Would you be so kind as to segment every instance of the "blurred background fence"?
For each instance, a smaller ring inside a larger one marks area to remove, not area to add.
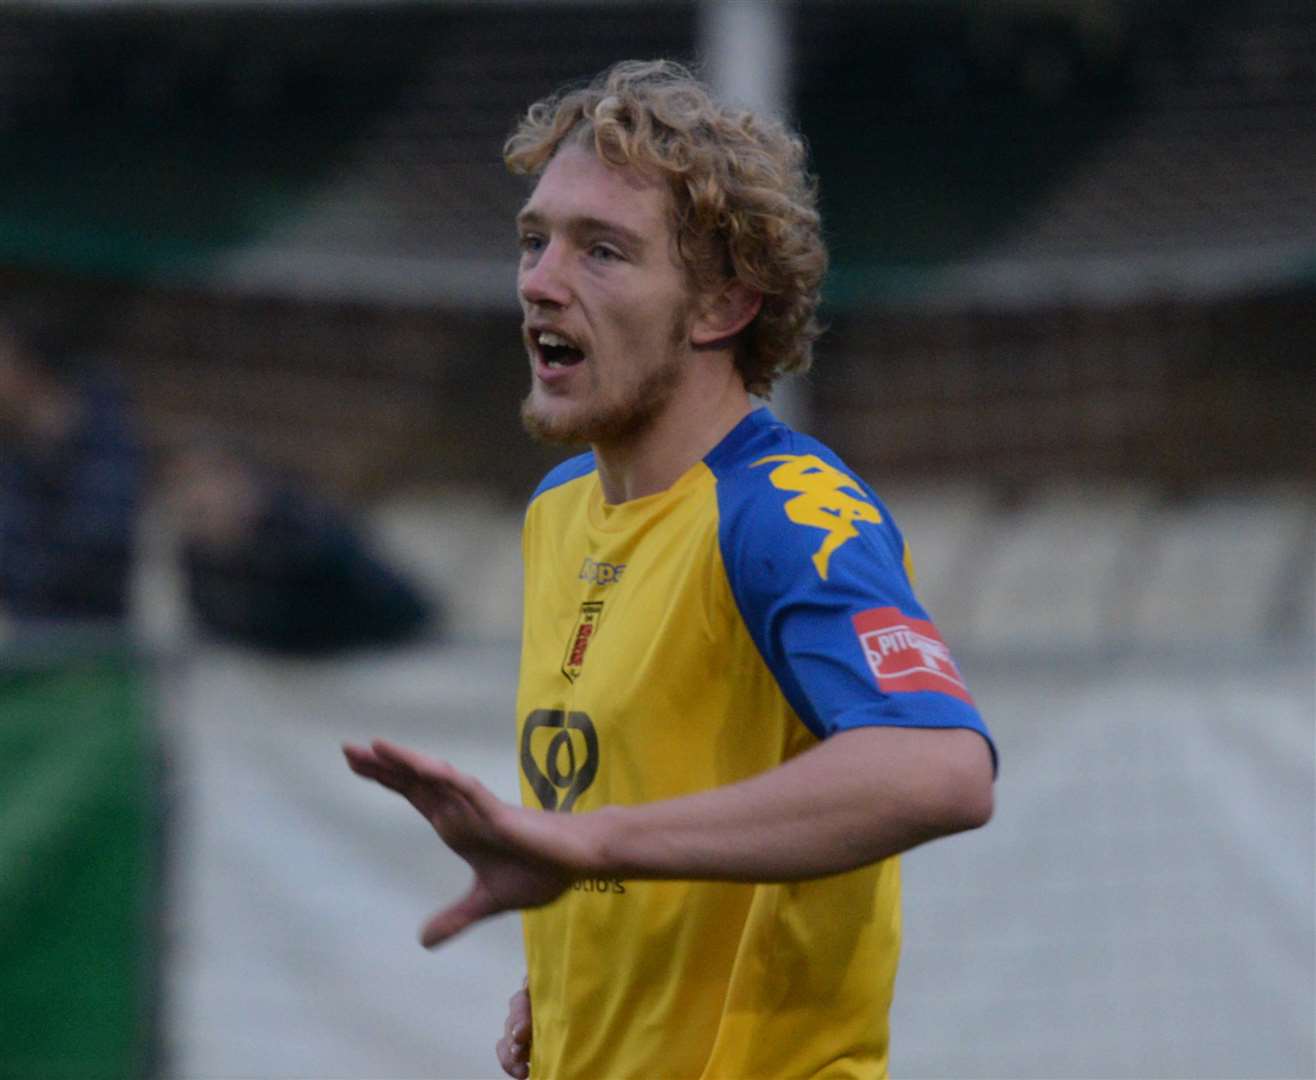
[[[997,819],[987,831],[907,857],[907,943],[895,1018],[894,1070],[910,1076],[1309,1077],[1316,1073],[1316,357],[1316,8],[1307,0],[694,3],[177,3],[12,3],[0,13],[0,543],[0,1077],[465,1077],[494,1075],[491,1047],[521,970],[516,920],[499,920],[429,957],[412,944],[412,927],[462,880],[409,816],[339,766],[337,741],[384,733],[447,754],[511,796],[521,505],[556,453],[528,443],[515,416],[526,379],[517,330],[512,219],[526,189],[500,166],[500,142],[529,101],[626,56],[686,58],[734,95],[784,108],[810,140],[833,258],[817,369],[788,388],[781,408],[828,442],[882,493],[911,540],[925,598],[962,662],[1004,750]]]

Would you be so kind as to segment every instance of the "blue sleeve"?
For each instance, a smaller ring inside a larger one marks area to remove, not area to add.
[[[973,729],[992,740],[944,642],[914,594],[904,566],[904,542],[886,510],[869,489],[821,445],[796,437],[783,451],[782,443],[748,456],[718,480],[720,544],[731,587],[745,624],[792,707],[819,738],[854,727],[878,725]]]

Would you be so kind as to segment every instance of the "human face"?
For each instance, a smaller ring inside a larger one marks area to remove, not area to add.
[[[521,251],[517,285],[523,314],[523,337],[531,367],[531,390],[522,405],[522,421],[533,436],[549,442],[584,442],[606,447],[635,440],[670,406],[684,383],[691,359],[690,333],[693,295],[677,257],[670,219],[670,194],[660,181],[633,168],[608,166],[589,149],[567,144],[550,161],[517,220]]]

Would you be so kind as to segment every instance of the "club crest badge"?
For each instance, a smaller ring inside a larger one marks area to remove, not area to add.
[[[561,670],[568,680],[574,682],[580,676],[587,650],[596,632],[604,605],[602,601],[587,601],[582,603],[580,613],[569,639]]]

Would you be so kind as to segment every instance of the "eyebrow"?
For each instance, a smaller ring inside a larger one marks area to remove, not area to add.
[[[586,233],[598,233],[608,236],[614,237],[629,247],[638,249],[646,246],[646,239],[639,233],[615,222],[589,215],[579,215],[568,218],[564,223],[566,231],[573,234]],[[533,209],[523,209],[517,216],[516,221],[518,228],[543,228],[547,223],[547,217]]]

